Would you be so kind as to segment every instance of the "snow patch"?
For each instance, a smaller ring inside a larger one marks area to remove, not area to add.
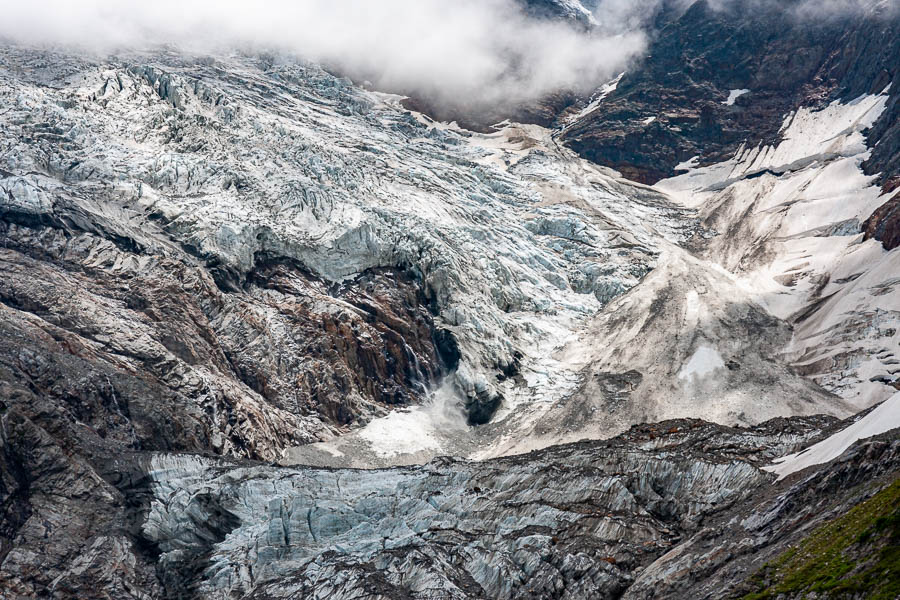
[[[694,156],[688,160],[680,163],[674,167],[674,171],[688,170],[696,169],[699,165],[699,156]]]
[[[791,474],[812,466],[829,462],[840,456],[856,441],[872,437],[891,430],[900,427],[900,393],[896,393],[864,417],[843,430],[798,453],[789,455],[775,461],[773,465],[768,466],[763,469],[776,474],[780,480]]]
[[[727,100],[721,103],[728,106],[733,106],[738,98],[750,92],[750,89],[735,89],[730,91],[729,96]]]
[[[595,110],[609,94],[616,90],[626,72],[622,72],[614,79],[600,87],[592,97],[588,105],[576,114],[566,120],[567,124],[564,130]]]
[[[678,379],[701,379],[721,368],[725,368],[725,364],[721,356],[716,349],[706,345],[698,347],[690,359],[682,368],[678,375]]]
[[[395,411],[382,418],[376,419],[359,431],[359,436],[370,443],[372,451],[382,457],[391,457],[404,454],[412,454],[429,450],[439,450],[442,446],[442,436],[447,433],[465,431],[468,427],[462,408],[462,400],[454,390],[449,379],[431,395],[426,403],[406,411]]]

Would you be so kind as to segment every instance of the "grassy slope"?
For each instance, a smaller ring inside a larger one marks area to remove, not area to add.
[[[900,597],[900,479],[896,479],[893,483],[872,497],[856,506],[846,514],[819,527],[807,538],[766,565],[749,580],[758,590],[745,596],[744,600],[775,599],[780,593],[790,597],[800,597],[809,592],[816,592],[821,597],[851,597],[858,595],[875,600],[895,600]]]

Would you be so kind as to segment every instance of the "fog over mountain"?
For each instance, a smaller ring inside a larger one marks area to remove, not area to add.
[[[579,4],[572,14],[580,19],[561,21],[534,18],[523,12],[522,0],[381,0],[310,0],[299,2],[280,0],[252,3],[236,0],[163,0],[156,2],[119,2],[115,0],[87,0],[75,3],[62,0],[43,0],[27,3],[4,0],[0,36],[14,40],[76,48],[99,55],[171,44],[196,53],[238,49],[286,52],[329,65],[357,79],[371,81],[376,88],[421,95],[433,102],[454,103],[465,97],[472,107],[521,104],[562,89],[586,93],[622,71],[646,49],[648,35],[653,35],[653,18],[665,4],[683,10],[691,3],[686,0],[603,0]],[[816,20],[855,11],[872,4],[871,0],[805,0],[794,7],[795,14]],[[782,3],[769,0],[712,0],[713,7],[723,10],[739,5],[759,10],[780,9]]]
[[[91,0],[75,3],[59,0],[30,3],[4,2],[0,35],[22,41],[75,46],[97,53],[140,49],[159,44],[174,44],[194,52],[241,48],[295,53],[309,60],[325,63],[353,76],[370,80],[379,88],[420,92],[437,99],[468,97],[477,104],[526,101],[565,87],[587,91],[618,73],[646,47],[645,33],[625,24],[611,24],[604,35],[593,35],[568,23],[529,18],[513,0],[463,0],[452,2],[437,0],[345,0],[269,1],[257,4],[238,0],[163,0],[159,2],[124,3],[113,0]]]

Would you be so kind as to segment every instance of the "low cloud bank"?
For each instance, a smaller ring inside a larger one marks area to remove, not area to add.
[[[432,99],[464,99],[471,104],[516,103],[530,100],[559,89],[589,90],[618,73],[646,48],[646,34],[626,22],[607,24],[603,31],[590,33],[571,24],[527,17],[514,0],[320,0],[248,2],[244,0],[162,0],[134,3],[117,0],[39,0],[31,2],[0,0],[0,36],[23,42],[78,47],[86,51],[104,53],[171,43],[193,51],[210,52],[239,46],[288,52],[335,67],[356,78],[368,79],[379,88],[419,93]]]
[[[157,0],[153,2],[127,2],[120,0],[0,0],[0,37],[20,42],[72,47],[101,54],[125,50],[140,50],[162,44],[173,44],[195,52],[224,51],[238,47],[285,52],[328,65],[359,80],[370,80],[376,88],[417,95],[431,105],[445,104],[475,111],[517,106],[561,89],[587,93],[621,72],[644,53],[653,19],[664,6],[686,8],[695,0],[580,0],[564,0],[577,11],[593,13],[594,27],[589,31],[573,23],[530,17],[521,8],[530,2],[533,7],[551,0],[259,0]],[[716,9],[785,10],[800,18],[821,18],[871,10],[875,5],[891,11],[899,0],[707,0]]]

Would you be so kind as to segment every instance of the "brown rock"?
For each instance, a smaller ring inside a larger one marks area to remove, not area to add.
[[[898,193],[875,211],[863,224],[864,240],[875,239],[882,242],[883,247],[887,250],[892,250],[900,246],[900,193]]]

